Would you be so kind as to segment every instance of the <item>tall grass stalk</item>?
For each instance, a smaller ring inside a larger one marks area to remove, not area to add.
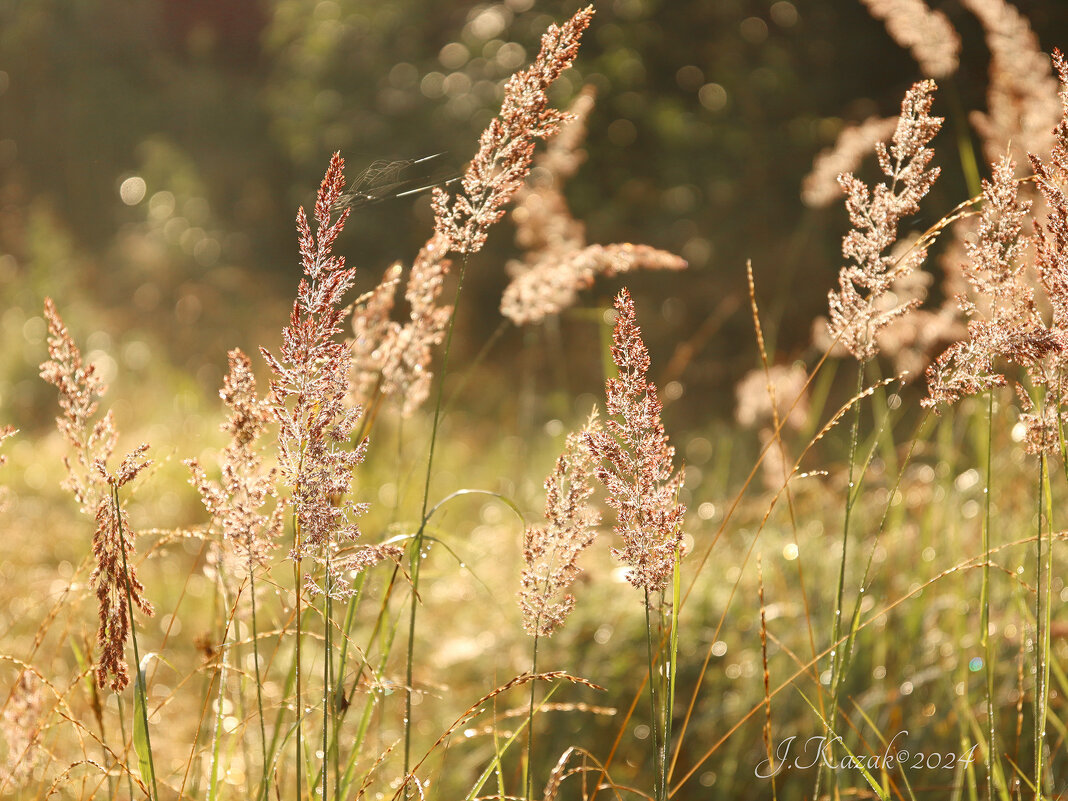
[[[991,544],[991,490],[993,478],[992,466],[994,398],[994,389],[987,390],[987,414],[985,464],[984,508],[982,530],[982,546],[984,554],[980,601],[980,642],[984,650],[984,677],[987,724],[985,728],[986,744],[986,776],[987,782],[986,795],[987,801],[993,801],[995,766],[997,761],[996,726],[994,692],[994,652],[992,639],[990,635],[990,562],[992,557]]]
[[[844,669],[844,650],[840,642],[844,593],[844,588],[851,517],[856,495],[854,491],[856,462],[861,414],[860,401],[854,404],[850,433],[846,491],[842,535],[842,550],[838,573],[831,641],[833,650],[831,656],[831,679],[832,687],[830,709],[827,714],[828,725],[824,732],[833,730],[837,714],[839,698]],[[860,396],[864,388],[865,361],[858,360],[855,396]],[[825,767],[822,760],[817,774],[814,797],[819,798]],[[832,776],[833,781],[837,785],[837,776]]]
[[[1047,719],[1049,703],[1051,603],[1052,597],[1051,579],[1053,530],[1052,521],[1052,504],[1046,452],[1039,453],[1038,528],[1036,543],[1036,591],[1035,614],[1037,634],[1034,705],[1035,793],[1036,801],[1040,801],[1044,789],[1050,790],[1045,761]],[[1050,533],[1044,556],[1043,547],[1044,528]]]
[[[531,682],[528,711],[527,732],[527,759],[525,789],[525,798],[529,801],[533,801],[532,789],[534,758],[534,729],[535,695],[536,682]],[[537,673],[537,662],[539,639],[537,625],[540,621],[536,619],[532,648],[531,671],[532,676]]]
[[[331,585],[331,575],[330,552],[326,548],[325,555],[326,562],[325,567],[323,609],[324,621],[323,689],[322,736],[322,783],[321,790],[323,801],[329,801],[329,771],[330,757],[329,726],[331,719],[333,650],[332,646],[331,593],[333,589]],[[335,770],[335,792],[337,788],[338,776]]]
[[[218,688],[216,704],[216,711],[212,741],[212,755],[209,778],[208,801],[216,801],[218,790],[218,775],[221,747],[221,739],[225,704],[224,705],[230,650],[226,643],[226,639],[228,635],[230,621],[229,619],[223,633],[220,657],[221,664],[217,675],[218,679]]]
[[[660,738],[660,726],[657,701],[657,687],[658,681],[656,676],[653,644],[653,632],[649,589],[645,588],[644,595],[646,626],[647,662],[649,680],[650,718],[651,737],[654,751],[654,791],[653,796],[656,801],[664,801],[665,795],[663,779],[664,757],[665,749]]]
[[[295,619],[295,650],[293,667],[294,673],[296,708],[295,733],[295,801],[302,801],[302,766],[304,759],[302,739],[303,729],[303,696],[301,660],[302,638],[302,568],[300,524],[295,511],[293,516],[295,545],[294,550],[294,565]]]

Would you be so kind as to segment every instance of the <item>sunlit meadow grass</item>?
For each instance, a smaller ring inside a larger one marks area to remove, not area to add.
[[[765,350],[759,265],[748,273],[759,366],[739,390],[738,425],[715,420],[678,432],[672,404],[656,390],[665,354],[648,354],[641,335],[659,320],[641,296],[573,315],[568,337],[527,337],[550,360],[600,362],[574,398],[524,382],[497,419],[477,406],[479,371],[500,357],[493,340],[468,364],[451,355],[453,322],[466,312],[462,276],[513,196],[524,256],[502,308],[517,326],[565,312],[594,281],[636,269],[683,270],[682,259],[640,244],[588,245],[558,186],[577,169],[591,93],[581,93],[571,117],[548,106],[547,88],[574,61],[591,9],[548,31],[534,64],[512,80],[463,180],[435,191],[436,229],[410,269],[392,268],[373,292],[356,299],[336,238],[345,221],[343,160],[335,154],[310,214],[297,218],[303,275],[284,335],[253,362],[258,394],[235,353],[221,402],[152,357],[138,382],[122,377],[132,361],[86,345],[82,313],[66,319],[66,335],[48,306],[52,351],[45,353],[45,319],[5,313],[3,334],[29,366],[45,361],[66,402],[66,435],[29,425],[1,442],[3,499],[0,798],[653,798],[1054,798],[1066,791],[1065,656],[1060,510],[1068,497],[1061,415],[1068,298],[1068,124],[1061,122],[1033,161],[1041,196],[1005,163],[970,167],[993,180],[914,239],[903,234],[938,172],[926,171],[941,123],[933,82],[915,83],[893,125],[863,125],[877,139],[882,189],[844,176],[851,227],[843,248],[846,264],[810,364],[786,363]],[[950,75],[957,51],[901,32],[944,18],[868,2],[930,74]],[[951,313],[921,308],[927,283],[905,280],[941,245],[952,265],[945,293],[966,295],[967,332]],[[1018,188],[1043,208],[1036,247],[1007,199]],[[1014,19],[1008,5],[968,0],[991,36]],[[899,358],[932,362],[926,391],[939,414],[922,408],[923,382],[895,373]],[[134,609],[129,640],[116,615],[136,605],[135,572],[156,615]],[[120,436],[85,436],[110,408]],[[1006,133],[992,99],[982,144]],[[93,534],[108,545],[106,566],[94,580]],[[72,452],[83,513],[65,489]],[[143,441],[152,465],[117,464]],[[129,356],[122,330],[94,338]],[[596,404],[604,427],[578,436]],[[106,582],[105,622],[98,632],[97,590]],[[197,459],[199,497],[183,460]],[[137,533],[129,548],[118,547],[126,523]],[[102,393],[88,363],[113,387]],[[1014,46],[1031,46],[1025,22]],[[685,271],[664,276],[685,287]]]

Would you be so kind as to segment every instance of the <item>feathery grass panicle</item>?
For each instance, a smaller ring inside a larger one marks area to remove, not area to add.
[[[525,252],[523,260],[511,260],[506,268],[513,279],[502,294],[501,313],[518,325],[537,323],[574,305],[579,291],[591,287],[597,275],[612,276],[638,269],[682,270],[688,263],[675,254],[648,246],[625,243],[606,245],[587,245],[584,225],[572,217],[561,187],[586,158],[581,146],[586,132],[586,120],[593,106],[593,91],[588,86],[580,93],[567,112],[568,118],[549,139],[546,148],[534,161],[534,167],[528,180],[516,193],[516,204],[512,214],[516,227],[516,242]]]
[[[290,558],[330,562],[334,567],[330,592],[342,598],[352,591],[347,577],[388,556],[384,549],[363,545],[340,556],[338,550],[359,537],[359,528],[353,521],[366,507],[344,499],[350,488],[353,470],[364,459],[366,440],[353,449],[346,447],[362,410],[348,406],[349,349],[336,339],[346,310],[341,299],[353,284],[355,269],[347,267],[343,258],[332,255],[332,246],[348,218],[347,208],[332,222],[331,215],[345,184],[343,158],[335,152],[317,194],[314,215],[317,226],[314,236],[302,206],[296,218],[304,277],[300,281],[289,324],[283,331],[280,359],[261,347],[261,351],[275,376],[271,381],[270,408],[279,424],[279,469],[284,481],[291,489],[290,501],[300,533]],[[309,577],[309,589],[318,587]]]
[[[1026,364],[1031,383],[1044,389],[1045,397],[1037,414],[1030,409],[1020,419],[1026,426],[1028,450],[1033,453],[1057,453],[1060,449],[1060,423],[1068,418],[1068,378],[1065,374],[1065,351],[1068,347],[1068,200],[1063,187],[1068,180],[1068,64],[1060,51],[1054,51],[1053,61],[1061,82],[1062,118],[1054,130],[1054,141],[1047,161],[1036,154],[1028,154],[1046,207],[1045,221],[1035,219],[1035,265],[1039,280],[1052,314],[1050,334],[1057,346],[1050,348],[1048,358],[1031,360]]]
[[[878,305],[897,277],[907,274],[920,265],[926,256],[926,249],[916,247],[896,261],[889,251],[897,239],[899,221],[919,210],[919,202],[927,194],[940,172],[939,167],[927,169],[934,152],[926,146],[940,129],[943,118],[929,116],[936,84],[927,80],[913,85],[904,98],[898,123],[889,147],[882,143],[877,144],[876,152],[880,166],[890,183],[880,183],[872,190],[850,173],[842,175],[839,180],[847,195],[846,205],[853,228],[843,239],[842,252],[852,263],[842,268],[839,275],[839,290],[829,293],[830,335],[862,363],[871,360],[878,351],[876,334],[917,305],[912,301],[881,310]]]
[[[375,394],[402,399],[401,412],[408,417],[427,400],[433,377],[430,367],[434,348],[443,341],[453,307],[438,304],[451,263],[445,256],[449,245],[436,233],[419,251],[406,281],[405,296],[409,309],[408,320],[403,323],[390,320],[402,269],[400,264],[393,265],[386,273],[381,283],[367,294],[365,301],[354,310],[352,354],[355,398],[363,405],[373,402]]]
[[[984,30],[986,43],[990,53],[989,80],[986,112],[974,111],[969,118],[981,138],[987,161],[994,162],[999,160],[1010,146],[1016,159],[1025,159],[1028,153],[1047,153],[1053,141],[1051,132],[1062,114],[1057,95],[1057,81],[1049,67],[1049,57],[1041,51],[1040,44],[1027,19],[1011,4],[1003,0],[961,0],[962,5],[977,17]]]
[[[547,89],[572,63],[577,54],[582,35],[591,22],[594,12],[592,6],[586,6],[561,26],[551,25],[542,38],[540,52],[531,67],[513,75],[506,84],[501,110],[481,135],[478,150],[461,181],[462,190],[454,197],[440,186],[433,191],[435,229],[446,241],[450,249],[462,254],[476,254],[485,243],[488,229],[505,214],[504,207],[519,188],[530,170],[536,139],[551,136],[565,119],[566,115],[548,106]]]
[[[221,461],[222,483],[209,480],[198,460],[190,459],[185,461],[191,472],[191,483],[196,487],[207,510],[211,514],[225,541],[231,545],[242,564],[241,576],[246,575],[250,567],[266,564],[282,528],[283,504],[277,503],[270,514],[262,514],[260,510],[270,497],[277,497],[275,486],[276,470],[263,470],[261,456],[255,445],[272,417],[266,401],[259,399],[250,360],[244,352],[236,348],[228,352],[229,370],[219,394],[231,411],[231,417],[221,428],[231,434],[231,440],[224,449]]]
[[[131,621],[129,616],[131,603],[147,616],[154,615],[154,607],[143,597],[144,587],[137,578],[132,561],[134,550],[134,533],[118,499],[118,491],[152,463],[143,457],[149,446],[143,443],[125,457],[117,472],[111,474],[102,459],[95,461],[93,467],[111,493],[101,497],[96,513],[97,529],[93,536],[92,549],[96,563],[89,582],[95,587],[99,608],[98,641],[102,649],[96,673],[98,685],[102,688],[110,674],[112,691],[120,692],[129,684],[129,674],[125,654],[126,641],[130,636]]]
[[[663,592],[673,572],[676,554],[682,543],[685,507],[677,502],[684,479],[684,472],[673,473],[674,448],[669,443],[659,416],[662,408],[655,385],[648,381],[649,356],[637,323],[634,303],[625,287],[616,298],[617,319],[613,333],[612,358],[619,371],[618,377],[606,379],[606,406],[609,417],[603,430],[585,432],[586,443],[598,464],[596,475],[608,492],[608,502],[617,512],[615,531],[623,540],[623,548],[613,548],[613,554],[629,566],[628,581],[636,587],[651,592]]]
[[[95,423],[91,422],[107,389],[94,364],[85,364],[79,349],[71,337],[52,300],[45,297],[44,314],[49,328],[48,345],[49,360],[40,365],[40,377],[58,388],[62,415],[56,418],[57,427],[72,447],[74,462],[68,455],[63,458],[68,473],[62,487],[71,491],[81,508],[83,514],[94,515],[102,497],[107,496],[107,489],[93,468],[94,462],[99,459],[107,461],[113,453],[118,438],[110,409]]]
[[[883,22],[889,34],[899,46],[908,49],[925,75],[935,78],[942,78],[953,74],[957,69],[961,43],[960,37],[947,18],[942,12],[930,9],[922,0],[861,0],[872,16]]]
[[[143,443],[124,458],[116,473],[108,472],[107,463],[115,448],[117,436],[110,410],[94,424],[90,422],[106,389],[93,364],[87,365],[50,298],[46,298],[44,310],[49,329],[48,348],[50,359],[40,366],[40,377],[59,388],[59,403],[63,413],[57,420],[57,426],[71,445],[76,462],[64,457],[68,475],[63,485],[72,491],[84,514],[93,513],[98,524],[92,540],[92,549],[96,564],[90,576],[90,584],[95,588],[100,621],[98,635],[101,655],[96,672],[98,685],[103,688],[111,675],[110,687],[118,693],[129,684],[129,676],[124,646],[130,634],[129,602],[148,615],[153,615],[152,606],[143,597],[144,586],[137,579],[132,562],[134,535],[118,499],[118,490],[134,479],[151,462],[143,457],[149,446]]]
[[[563,624],[574,607],[574,597],[566,591],[579,575],[578,558],[594,541],[600,513],[589,501],[593,491],[592,481],[595,467],[595,460],[588,446],[586,436],[602,430],[595,409],[583,429],[569,434],[553,471],[544,482],[546,492],[545,525],[528,527],[524,536],[523,561],[519,601],[523,616],[523,629],[532,636],[549,637]]]
[[[878,143],[892,136],[897,126],[898,118],[870,117],[860,123],[845,127],[839,134],[833,146],[822,151],[815,157],[811,169],[802,182],[801,198],[806,205],[815,208],[830,206],[841,198],[843,189],[838,179],[841,174],[854,172]]]
[[[390,318],[395,304],[396,289],[399,284],[403,268],[399,262],[388,267],[380,283],[360,297],[353,305],[352,326],[353,337],[350,344],[352,369],[351,374],[351,384],[352,402],[366,410],[372,401],[381,381],[383,356],[381,346],[393,324]]]
[[[951,345],[927,370],[929,395],[921,404],[936,410],[942,404],[953,404],[960,399],[1007,383],[1006,377],[995,369],[994,360],[1000,357],[1021,366],[1038,363],[1049,353],[1060,348],[1057,337],[1046,326],[1037,309],[1033,289],[1025,274],[1026,263],[1023,258],[1028,242],[1023,229],[1032,204],[1019,198],[1019,185],[1014,176],[1015,164],[1007,156],[994,166],[991,180],[983,182],[983,206],[979,217],[975,241],[966,243],[965,250],[968,260],[960,268],[971,290],[970,297],[960,296],[957,301],[969,319],[968,338]]]
[[[1060,51],[1054,51],[1053,59],[1062,83],[1061,97],[1063,105],[1063,115],[1053,132],[1055,138],[1047,161],[1033,153],[1028,156],[1037,179],[1038,186],[1046,203],[1047,211],[1045,222],[1035,220],[1036,268],[1052,309],[1053,326],[1062,332],[1068,332],[1068,201],[1063,186],[1068,180],[1068,65]]]

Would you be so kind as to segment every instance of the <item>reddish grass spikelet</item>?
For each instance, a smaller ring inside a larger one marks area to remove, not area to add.
[[[388,555],[385,549],[364,545],[342,554],[339,549],[351,545],[361,534],[354,520],[366,507],[346,500],[354,468],[364,459],[366,440],[353,449],[346,447],[362,410],[348,407],[349,348],[337,340],[346,310],[341,299],[354,283],[354,269],[347,267],[343,258],[332,255],[332,246],[347,220],[348,208],[332,221],[331,216],[345,185],[343,158],[335,152],[317,194],[314,215],[317,226],[314,236],[302,207],[298,212],[297,224],[303,272],[288,326],[283,331],[279,359],[264,348],[260,349],[275,376],[271,381],[270,408],[279,424],[279,471],[290,492],[289,502],[293,507],[298,536],[290,557],[297,560],[310,558],[333,567],[331,593],[344,598],[349,592],[348,576]],[[317,587],[309,578],[309,589]]]
[[[49,330],[48,345],[50,360],[40,365],[41,377],[59,388],[59,403],[63,414],[57,418],[57,426],[70,443],[75,459],[63,458],[69,474],[63,485],[72,491],[83,513],[93,513],[97,524],[92,541],[92,550],[96,563],[89,580],[97,593],[99,619],[98,640],[102,653],[96,671],[98,685],[103,688],[111,675],[110,687],[118,693],[130,683],[125,654],[125,645],[130,633],[129,602],[151,616],[154,608],[143,598],[144,587],[137,579],[133,564],[134,534],[123,511],[118,491],[133,480],[151,462],[143,457],[149,445],[142,444],[126,456],[115,473],[108,471],[107,461],[113,453],[117,438],[110,411],[94,424],[90,422],[106,389],[93,364],[85,365],[80,352],[50,299],[46,297],[44,311]]]
[[[669,444],[660,419],[661,406],[655,385],[648,381],[649,356],[636,320],[634,304],[627,290],[623,289],[614,303],[618,314],[613,334],[612,358],[619,371],[618,377],[606,379],[606,406],[609,417],[604,430],[585,433],[585,438],[592,454],[599,464],[595,473],[607,490],[609,503],[617,512],[615,531],[623,540],[623,547],[613,549],[613,554],[630,567],[627,577],[632,586],[654,592],[662,592],[673,572],[676,553],[682,545],[682,522],[686,507],[678,503],[678,495],[684,480],[683,470],[673,474],[674,448]]]
[[[488,229],[504,215],[504,207],[520,187],[530,170],[536,139],[551,136],[566,118],[565,114],[548,106],[548,87],[574,62],[584,32],[591,22],[594,12],[592,6],[586,6],[561,26],[551,25],[542,38],[540,52],[530,67],[513,75],[506,84],[501,110],[481,135],[478,150],[461,181],[461,191],[454,197],[440,187],[434,190],[435,229],[446,241],[450,249],[463,254],[477,253],[485,243]]]
[[[117,472],[110,473],[101,459],[92,466],[111,492],[100,499],[96,513],[97,527],[91,547],[97,564],[90,576],[90,584],[95,587],[99,610],[98,642],[102,650],[96,672],[98,685],[103,688],[111,675],[110,688],[119,693],[129,684],[129,674],[125,654],[125,644],[130,635],[129,603],[148,616],[155,614],[152,605],[143,597],[144,587],[137,578],[132,559],[134,551],[134,535],[119,499],[119,490],[152,463],[143,456],[149,447],[143,443],[124,458]]]
[[[567,590],[580,573],[577,561],[582,552],[593,543],[600,518],[599,511],[588,501],[593,492],[592,481],[596,462],[589,448],[586,436],[602,430],[595,410],[581,431],[570,433],[566,438],[564,451],[557,460],[554,470],[545,480],[546,500],[544,516],[547,524],[528,527],[524,535],[523,560],[519,598],[524,630],[532,636],[549,637],[563,624],[574,607],[575,599]]]
[[[880,142],[875,148],[881,169],[890,183],[880,183],[872,190],[850,173],[838,178],[847,195],[846,206],[853,229],[843,238],[842,253],[851,263],[842,268],[839,275],[839,290],[829,293],[830,335],[860,361],[867,362],[879,352],[876,338],[879,331],[905,314],[917,304],[913,300],[884,310],[878,306],[896,279],[913,271],[926,257],[926,249],[914,248],[897,260],[889,252],[897,239],[900,220],[918,211],[920,202],[939,175],[939,168],[927,168],[934,153],[926,146],[940,129],[943,118],[929,116],[936,84],[929,80],[917,83],[906,93],[897,126],[889,147]]]
[[[185,461],[192,473],[191,482],[197,489],[205,506],[225,539],[232,547],[243,564],[243,573],[254,566],[266,564],[282,527],[282,504],[276,504],[271,514],[262,514],[260,510],[270,497],[277,497],[275,487],[276,470],[263,470],[261,456],[255,446],[271,418],[267,402],[259,399],[250,361],[243,351],[235,348],[228,353],[229,370],[219,394],[231,411],[231,417],[221,428],[231,434],[231,440],[225,448],[221,459],[222,483],[210,481],[196,458]]]
[[[57,427],[70,443],[74,459],[64,456],[67,477],[62,485],[75,496],[84,514],[94,515],[102,496],[106,495],[106,486],[101,484],[92,464],[99,459],[106,462],[114,451],[117,435],[110,410],[94,423],[90,422],[99,408],[99,400],[107,390],[94,364],[85,364],[79,349],[71,337],[52,300],[45,297],[44,314],[49,328],[48,345],[49,360],[40,365],[40,377],[58,388],[61,414],[56,420]]]

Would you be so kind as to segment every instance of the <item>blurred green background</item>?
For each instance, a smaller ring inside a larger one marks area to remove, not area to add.
[[[293,211],[310,200],[332,150],[341,149],[353,174],[375,159],[409,159],[437,153],[432,177],[457,173],[472,155],[479,132],[498,107],[502,81],[532,58],[545,27],[575,11],[575,2],[508,0],[504,2],[309,0],[20,0],[0,4],[0,309],[5,356],[0,360],[0,405],[4,418],[24,427],[51,421],[51,394],[34,376],[43,352],[42,297],[51,293],[64,314],[140,381],[161,358],[212,395],[221,378],[227,347],[274,344],[297,280]],[[680,365],[677,415],[693,421],[729,411],[736,379],[755,364],[755,344],[745,296],[744,260],[753,259],[767,335],[782,359],[805,355],[812,318],[822,312],[840,262],[838,247],[847,222],[843,208],[806,209],[798,189],[815,153],[832,143],[844,124],[875,114],[894,115],[904,90],[921,75],[909,57],[854,0],[603,1],[575,66],[556,89],[562,105],[586,82],[599,90],[587,144],[589,159],[565,190],[576,217],[587,223],[589,242],[633,241],[675,251],[690,260],[690,273],[629,275],[658,368]],[[954,140],[966,110],[983,108],[988,58],[976,21],[953,1],[937,3],[964,36],[962,65],[935,105],[950,121],[936,145],[944,176],[927,206],[933,219],[967,195]],[[393,259],[410,260],[431,229],[426,196],[359,208],[339,248],[361,267],[368,287]],[[508,403],[516,370],[543,371],[556,391],[597,391],[583,367],[583,347],[596,359],[596,334],[582,315],[569,315],[558,324],[577,327],[566,354],[525,361],[508,358],[533,333],[509,330],[487,363],[484,399]],[[515,252],[506,221],[472,265],[460,320],[461,358],[473,354],[498,326],[504,262]],[[1068,3],[1018,1],[1048,51],[1068,27]],[[623,281],[615,279],[584,295],[586,305],[604,304]]]

